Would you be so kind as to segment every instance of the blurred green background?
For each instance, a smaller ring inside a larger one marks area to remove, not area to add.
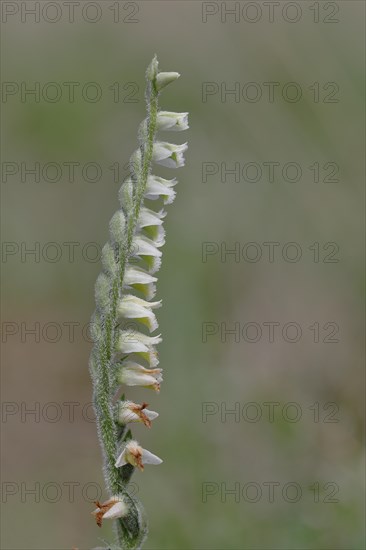
[[[150,431],[138,425],[133,432],[143,445],[164,459],[163,465],[134,475],[134,486],[149,515],[150,531],[146,549],[364,549],[363,468],[363,237],[363,69],[364,3],[356,1],[324,3],[297,2],[302,15],[296,24],[285,20],[297,14],[281,2],[271,23],[264,3],[260,2],[259,20],[243,1],[240,20],[221,21],[221,3],[145,1],[119,4],[119,22],[113,22],[118,2],[96,2],[103,14],[95,24],[81,18],[81,1],[71,24],[63,1],[61,20],[49,23],[56,13],[51,6],[37,24],[19,11],[2,24],[2,81],[14,85],[57,82],[62,86],[63,96],[54,103],[18,93],[3,96],[3,163],[15,163],[20,171],[10,176],[3,164],[3,242],[3,256],[2,487],[2,548],[7,549],[89,549],[112,537],[112,527],[107,521],[100,532],[90,515],[94,484],[103,487],[100,452],[94,423],[86,421],[80,411],[92,398],[87,364],[91,345],[82,334],[94,308],[94,282],[101,268],[93,247],[83,249],[87,243],[105,243],[109,219],[118,207],[117,192],[125,173],[123,167],[136,145],[136,129],[144,115],[144,70],[156,51],[162,70],[178,70],[183,76],[160,97],[163,110],[190,111],[190,130],[182,134],[166,134],[163,139],[189,142],[186,167],[178,172],[178,195],[166,219],[167,238],[157,291],[165,306],[158,313],[163,340],[159,350],[165,378],[160,396],[131,389],[129,397],[148,401],[161,415]],[[201,342],[203,323],[258,323],[264,331],[258,342],[236,341],[230,334],[223,343],[218,333]],[[220,172],[202,181],[202,163],[259,164],[264,172],[257,183],[229,177],[221,183]],[[214,254],[202,262],[202,246],[207,241],[230,247],[256,242],[264,255],[257,263]],[[55,183],[41,176],[37,183],[31,174],[22,179],[20,163],[36,164],[79,162],[71,183],[66,168]],[[257,102],[218,93],[201,100],[205,81],[228,87],[256,82],[264,94]],[[289,343],[280,335],[284,323],[297,322],[303,330],[299,343]],[[299,163],[303,174],[298,182],[285,181],[280,168],[289,161]],[[98,82],[103,97],[91,104],[79,92],[87,82]],[[299,102],[284,101],[281,91],[287,82],[296,82],[303,92]],[[299,262],[284,261],[281,246],[295,241],[303,252]],[[81,167],[88,162],[99,163],[103,176],[94,183],[83,178]],[[271,161],[281,163],[273,182],[269,182],[263,163]],[[324,182],[331,161],[339,166],[338,181]],[[329,242],[338,244],[337,263],[324,261],[332,249],[322,249]],[[297,494],[283,488],[292,481],[302,488],[297,502],[287,502]],[[268,339],[267,322],[281,323],[272,344]],[[74,102],[69,102],[65,82],[77,82]],[[280,242],[271,263],[264,242]],[[40,257],[21,254],[22,247],[40,246]],[[55,249],[47,248],[53,241],[63,250],[57,262],[49,261]],[[269,101],[266,82],[278,82],[273,103]],[[330,82],[337,84],[336,102],[327,102]],[[339,326],[336,343],[323,342],[335,325]],[[277,402],[273,422],[269,421],[267,402]],[[64,243],[78,242],[71,262]],[[243,411],[242,417],[220,415],[226,408]],[[203,422],[202,412],[209,402],[215,412]],[[311,166],[320,163],[320,181],[316,184]],[[268,496],[268,482],[276,483],[273,503]],[[116,163],[122,168],[117,182],[110,167]],[[39,339],[25,332],[39,323]],[[319,243],[320,259],[314,262],[313,243]],[[69,421],[70,402],[76,403],[74,421]],[[157,174],[172,178],[172,171],[156,168]],[[39,406],[39,419],[24,411]],[[314,342],[314,323],[319,323],[319,342]],[[121,101],[112,101],[118,81]],[[70,323],[76,323],[74,341],[69,336]],[[248,420],[259,410],[263,414],[256,423]],[[219,11],[202,20],[202,10]],[[302,413],[297,422],[288,421],[295,411]],[[319,83],[319,101],[314,98],[314,83]],[[237,484],[240,495],[225,494]],[[209,482],[213,495],[203,496]],[[92,6],[86,16],[95,18]]]

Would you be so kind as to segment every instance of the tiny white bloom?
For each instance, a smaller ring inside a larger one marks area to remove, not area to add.
[[[92,513],[95,517],[98,526],[101,527],[103,519],[114,519],[118,518],[123,517],[128,514],[128,506],[121,497],[117,496],[112,496],[107,502],[101,503],[98,501],[94,501],[97,507]]]
[[[156,317],[152,310],[161,306],[161,301],[152,302],[148,302],[142,299],[132,295],[126,295],[120,301],[117,308],[117,313],[120,319],[136,319],[147,326],[152,333],[158,326]]]
[[[180,77],[180,74],[177,72],[161,72],[156,75],[155,82],[156,89],[159,91],[166,86]]]
[[[159,199],[161,195],[164,200],[165,205],[173,203],[176,193],[173,188],[177,184],[177,180],[175,178],[171,180],[167,180],[158,176],[150,175],[148,178],[145,194],[145,198],[152,200]]]
[[[188,149],[188,144],[186,143],[179,145],[175,144],[171,144],[167,142],[158,142],[160,141],[154,143],[153,150],[153,161],[154,161],[163,166],[170,168],[176,168],[184,166],[185,162],[184,156],[184,152]]]
[[[144,359],[151,360],[152,356],[157,355],[156,351],[153,347],[162,341],[161,335],[151,336],[146,335],[134,330],[121,330],[117,342],[117,352],[123,355],[133,353],[137,353],[142,355]]]
[[[165,231],[160,231],[162,232],[157,232],[155,240],[149,239],[146,235],[138,234],[133,238],[131,255],[135,257],[142,257],[147,264],[150,273],[154,273],[160,269],[162,253],[159,248],[163,246],[165,242]]]
[[[159,415],[157,412],[148,410],[146,407],[149,405],[145,402],[140,405],[130,401],[123,401],[119,403],[118,416],[118,422],[123,425],[132,422],[142,422],[146,426],[151,428],[151,421],[158,417]]]
[[[139,234],[134,237],[132,244],[132,254],[139,256],[153,256],[160,257],[163,253],[157,249],[161,247],[166,243],[163,235],[160,240],[155,241],[150,239],[144,235]]]
[[[163,227],[163,219],[166,215],[166,213],[163,209],[158,212],[155,212],[145,207],[142,207],[140,213],[138,224],[138,232],[143,230],[146,235],[156,243],[164,242],[165,236],[165,231]]]
[[[161,226],[163,223],[163,217],[164,219],[167,213],[163,210],[158,211],[160,212],[156,212],[145,207],[141,207],[138,224],[140,228],[143,228],[153,226]]]
[[[132,361],[126,361],[121,364],[119,375],[119,382],[128,386],[140,386],[155,390],[156,392],[160,392],[160,385],[163,380],[162,375],[162,369],[158,368],[152,368],[148,369]]]
[[[141,291],[148,300],[152,299],[156,292],[156,287],[155,283],[158,279],[139,267],[127,266],[125,273],[124,282],[125,288],[133,288],[136,290]]]
[[[160,130],[181,131],[185,130],[189,128],[188,121],[188,113],[178,113],[166,111],[159,111],[157,118],[157,129]]]
[[[139,468],[142,472],[144,469],[144,465],[147,464],[157,465],[163,462],[160,458],[148,451],[144,449],[134,440],[130,440],[126,445],[119,456],[115,464],[116,467],[121,467],[128,463],[135,467]]]

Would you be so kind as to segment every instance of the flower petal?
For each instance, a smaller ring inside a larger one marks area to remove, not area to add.
[[[163,462],[160,458],[149,451],[147,450],[143,449],[142,454],[142,460],[143,464],[159,465],[160,464]]]

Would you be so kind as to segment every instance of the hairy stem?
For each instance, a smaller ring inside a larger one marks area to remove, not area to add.
[[[113,279],[111,291],[111,311],[101,320],[102,328],[99,340],[95,345],[92,356],[92,365],[91,370],[94,383],[94,399],[97,427],[102,446],[105,466],[104,470],[107,485],[112,494],[117,494],[122,492],[126,484],[126,480],[123,476],[121,469],[115,467],[117,448],[117,429],[113,415],[111,373],[111,363],[113,358],[115,338],[115,331],[117,324],[116,311],[123,284],[125,270],[131,253],[133,239],[151,167],[156,128],[158,108],[158,93],[150,80],[149,80],[146,94],[148,115],[147,124],[147,134],[141,146],[141,168],[137,172],[136,176],[133,212],[128,217],[125,231],[124,248],[118,251],[118,272]],[[118,537],[120,543],[122,543],[122,532]]]

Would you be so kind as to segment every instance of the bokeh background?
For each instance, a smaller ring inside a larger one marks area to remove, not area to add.
[[[113,537],[109,522],[99,531],[90,515],[94,495],[103,485],[100,451],[89,405],[92,390],[87,367],[91,345],[84,331],[94,308],[94,283],[101,267],[91,243],[102,245],[108,238],[108,222],[117,207],[117,192],[125,174],[124,167],[136,145],[136,129],[144,114],[144,70],[156,51],[162,70],[178,70],[183,76],[160,97],[162,109],[190,112],[190,131],[163,137],[189,143],[186,168],[178,171],[178,195],[166,219],[167,238],[157,291],[165,306],[158,312],[163,341],[159,351],[166,378],[160,396],[129,390],[131,398],[145,400],[161,414],[151,431],[138,426],[133,432],[144,446],[165,459],[162,466],[134,474],[134,488],[150,516],[150,534],[145,547],[150,550],[287,549],[364,549],[363,356],[363,124],[364,2],[296,2],[302,11],[298,23],[286,22],[281,1],[272,23],[263,2],[256,23],[253,5],[236,23],[232,15],[222,22],[219,11],[203,22],[201,1],[159,1],[119,2],[120,22],[113,21],[117,3],[101,1],[101,20],[91,23],[81,17],[81,1],[72,24],[61,1],[62,19],[50,24],[42,14],[38,23],[18,12],[2,23],[2,81],[20,84],[78,82],[74,103],[65,94],[55,103],[16,93],[2,98],[3,126],[2,160],[31,167],[35,164],[80,162],[71,183],[65,167],[58,181],[28,176],[2,174],[3,242],[12,244],[3,248],[2,492],[2,549],[90,549]],[[258,163],[264,171],[257,183],[229,176],[222,183],[220,172],[202,181],[202,165],[206,163]],[[258,323],[264,332],[256,343],[229,336],[222,343],[220,331],[202,341],[202,325],[207,322],[219,324]],[[264,254],[257,262],[216,254],[202,261],[202,244],[207,241],[231,248],[255,241]],[[252,81],[262,88],[263,98],[256,102],[217,93],[202,101],[202,85],[207,81],[232,88]],[[298,182],[286,181],[279,170],[271,183],[262,164],[269,161],[300,164],[302,175]],[[97,82],[103,91],[101,99],[92,104],[81,97],[80,90],[88,82]],[[289,343],[280,333],[287,322],[298,322],[303,332],[298,343]],[[280,250],[288,242],[296,242],[303,252],[299,262],[284,261]],[[285,101],[280,93],[287,82],[296,82],[304,93],[298,102]],[[85,179],[80,168],[91,161],[102,168],[102,178],[94,183]],[[269,101],[264,82],[279,82],[273,103]],[[267,322],[281,323],[272,343],[268,341]],[[334,182],[323,181],[330,172],[329,161],[340,167]],[[280,242],[271,263],[264,242]],[[337,243],[336,262],[325,261],[332,248],[324,249],[327,243]],[[326,102],[334,88],[322,88],[330,82],[337,83],[336,102]],[[73,262],[64,243],[77,242]],[[269,421],[267,402],[277,403],[273,420]],[[52,262],[54,250],[48,242],[62,248],[61,257]],[[273,502],[268,498],[268,482],[276,483]],[[320,182],[314,182],[313,163],[320,165]],[[39,259],[23,252],[39,245]],[[113,102],[113,90],[118,82],[121,101]],[[336,343],[325,341],[337,325]],[[225,408],[239,410],[241,416],[225,415]],[[314,340],[314,324],[319,322],[319,343]],[[319,261],[314,261],[314,243],[319,243]],[[314,101],[314,84],[319,83],[319,101]],[[75,323],[75,337],[70,339],[69,324]],[[120,173],[116,178],[111,167],[119,163]],[[157,168],[156,172],[170,178],[170,171]],[[202,421],[209,402],[213,413]],[[40,338],[26,332],[35,326]],[[203,498],[207,482],[212,494]],[[45,17],[56,18],[51,6]],[[237,487],[239,496],[224,492]],[[220,10],[221,3],[213,3],[209,9]],[[25,413],[39,407],[39,416]],[[87,17],[95,18],[92,6]],[[288,18],[296,17],[289,7]],[[319,8],[319,22],[313,21]]]

